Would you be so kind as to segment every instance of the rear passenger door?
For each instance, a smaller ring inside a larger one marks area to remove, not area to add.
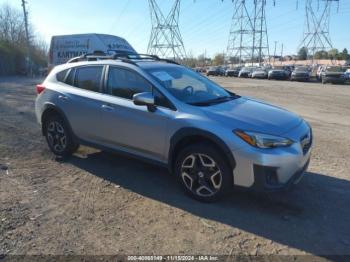
[[[104,126],[105,130],[105,138],[108,139],[108,143],[128,152],[159,160],[163,157],[167,122],[172,111],[169,107],[168,109],[165,98],[157,91],[153,88],[152,84],[135,71],[128,69],[119,67],[109,66],[109,70],[106,83],[106,97],[103,118],[105,122]],[[141,92],[153,92],[156,97],[157,108],[154,112],[150,112],[146,106],[138,106],[134,104],[132,99],[133,95]]]
[[[103,95],[101,91],[102,89],[102,82],[104,70],[104,66],[100,65],[94,65],[92,66],[82,66],[71,69],[65,81],[66,84],[71,86],[68,91],[60,94],[59,99],[61,104],[60,108],[62,108],[71,125],[73,131],[79,138],[89,142],[97,143],[100,142],[103,134],[101,124],[102,124],[101,115],[101,104],[100,100]]]

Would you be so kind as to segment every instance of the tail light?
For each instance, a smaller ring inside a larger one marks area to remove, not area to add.
[[[38,84],[36,87],[36,91],[38,95],[40,94],[45,90],[45,86],[41,84]]]

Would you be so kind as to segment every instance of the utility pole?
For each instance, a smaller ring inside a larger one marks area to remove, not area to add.
[[[20,0],[22,1],[22,5],[24,17],[25,30],[26,38],[27,51],[26,64],[27,74],[32,75],[31,54],[30,56],[30,41],[28,21],[28,13],[26,9],[27,0]]]
[[[159,7],[157,0],[148,0],[151,15],[152,29],[147,52],[150,54],[158,55],[165,58],[172,58],[175,60],[181,60],[186,58],[186,54],[182,37],[180,33],[179,26],[180,0],[175,0],[171,10],[167,16],[165,16]]]
[[[284,45],[282,42],[281,49],[281,65],[283,61],[283,51]]]
[[[317,8],[314,4],[315,0],[305,0],[305,14],[306,16],[305,21],[305,25],[303,38],[299,46],[299,49],[305,47],[309,50],[313,57],[316,52],[333,48],[330,36],[330,22],[331,6],[333,2],[337,3],[339,8],[339,0],[323,0],[323,6],[320,6],[320,0],[317,0]]]
[[[276,54],[277,50],[277,45],[278,41],[274,41],[274,45],[275,43],[274,48],[274,57],[273,62],[275,63]]]

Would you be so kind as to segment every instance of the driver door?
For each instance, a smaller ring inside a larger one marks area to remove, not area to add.
[[[154,112],[150,112],[146,106],[138,106],[133,103],[132,98],[135,93],[152,92],[152,85],[140,75],[136,72],[132,70],[120,67],[114,67],[110,66],[108,71],[108,76],[106,88],[106,93],[101,109],[103,114],[102,116],[104,124],[104,136],[107,144],[121,149],[128,152],[149,157],[158,160],[162,159],[164,153],[165,139],[167,131],[167,123],[172,110],[164,107],[158,107]]]

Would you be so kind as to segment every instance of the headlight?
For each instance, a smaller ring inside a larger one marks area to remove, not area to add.
[[[267,149],[265,148],[285,147],[290,145],[294,142],[293,141],[289,139],[277,136],[245,131],[239,130],[235,130],[234,133],[243,140],[247,143],[255,147],[262,148]]]

